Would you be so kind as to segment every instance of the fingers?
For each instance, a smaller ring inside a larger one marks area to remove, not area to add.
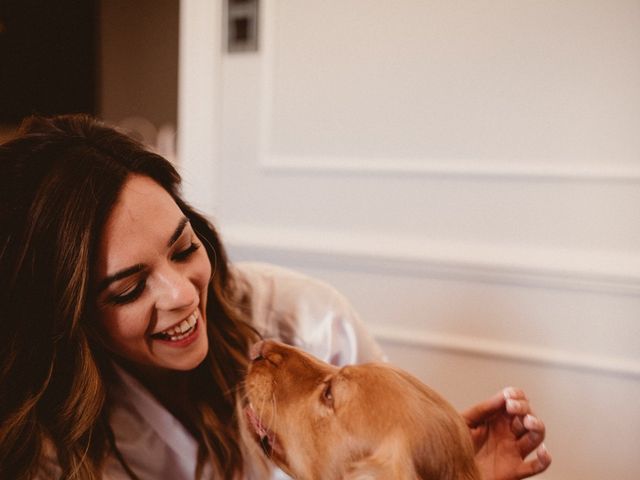
[[[489,430],[486,425],[482,425],[475,428],[470,428],[469,431],[470,432],[475,451],[480,450],[485,443],[488,437]]]
[[[530,407],[528,399],[522,390],[512,387],[507,387],[503,391],[505,397],[507,414],[524,416],[530,412]]]
[[[508,387],[485,401],[465,411],[463,415],[470,429],[477,452],[492,438],[497,442],[502,442],[511,449],[515,447],[523,460],[516,468],[514,464],[511,474],[515,478],[522,479],[538,474],[547,469],[551,462],[551,456],[542,442],[545,437],[545,424],[533,414],[528,398],[522,390],[512,387]],[[529,460],[530,454],[535,451],[535,456]],[[495,451],[491,455],[498,455]],[[513,455],[517,453],[512,450]]]
[[[507,387],[486,400],[474,406],[462,413],[475,441],[481,440],[487,434],[486,427],[490,421],[493,429],[509,428],[519,443],[520,450],[523,454],[523,458],[537,448],[543,440],[545,435],[545,427],[543,422],[533,415],[528,398],[522,389],[511,387]],[[499,414],[506,412],[510,419]]]
[[[511,416],[511,420],[510,427],[513,434],[516,438],[519,438],[527,432],[527,428],[524,424],[524,420],[531,412],[530,406],[528,400],[518,400],[508,399],[506,402],[506,413]]]
[[[545,426],[543,422],[533,415],[529,414],[524,419],[524,427],[527,429],[527,433],[521,436],[517,441],[517,445],[521,455],[524,458],[541,445],[545,436]]]
[[[510,386],[511,387],[505,387],[502,391],[505,399],[524,400],[528,400],[523,390],[519,388]]]
[[[526,434],[527,430],[524,425],[523,420],[524,417],[519,416],[515,416],[512,420],[511,425],[511,430],[515,437],[519,438]]]
[[[506,405],[506,411],[511,415],[518,415],[523,417],[531,412],[528,400],[524,392],[520,389],[513,387],[507,387],[498,392],[488,399],[468,409],[462,413],[469,427],[473,428],[482,424],[494,415],[502,410]]]
[[[552,459],[550,454],[543,443],[541,444],[536,451],[536,457],[528,461],[522,463],[518,470],[517,474],[519,479],[530,477],[540,473],[547,469],[551,463]]]
[[[505,404],[507,413],[513,416],[511,425],[511,429],[516,438],[518,438],[527,433],[527,429],[524,424],[524,420],[525,416],[532,413],[528,399],[522,390],[510,387],[505,390],[506,403]]]
[[[506,399],[505,390],[498,392],[488,399],[462,412],[463,417],[470,428],[474,428],[483,424],[493,415],[499,412],[504,408]]]

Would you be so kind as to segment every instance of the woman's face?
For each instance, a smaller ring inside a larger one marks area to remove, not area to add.
[[[207,290],[211,274],[211,267],[207,253],[184,215],[172,198],[163,188],[148,177],[133,175],[126,181],[116,203],[107,220],[99,248],[97,271],[97,296],[98,318],[104,343],[110,351],[140,367],[162,370],[189,370],[198,366],[207,354],[206,314]]]

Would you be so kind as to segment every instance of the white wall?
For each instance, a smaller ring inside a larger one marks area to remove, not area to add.
[[[180,148],[188,195],[217,221],[235,259],[265,259],[311,273],[334,284],[351,299],[394,362],[419,375],[462,408],[509,383],[525,387],[549,429],[548,442],[555,464],[542,478],[555,480],[640,479],[636,451],[640,436],[640,176],[640,1],[501,1],[263,0],[259,54],[221,55],[220,31],[221,3],[183,0],[181,25]]]

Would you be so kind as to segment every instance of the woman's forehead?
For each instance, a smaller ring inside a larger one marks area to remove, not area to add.
[[[112,270],[128,266],[131,262],[136,263],[142,262],[140,255],[150,251],[157,251],[166,247],[167,242],[184,216],[176,203],[166,190],[149,177],[134,175],[127,179],[114,206],[107,219],[99,242],[98,273],[107,274]]]

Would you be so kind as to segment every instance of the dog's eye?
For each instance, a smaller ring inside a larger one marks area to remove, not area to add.
[[[331,382],[327,382],[323,390],[322,395],[322,399],[325,404],[331,407],[333,407],[333,402],[334,400],[332,391]]]

